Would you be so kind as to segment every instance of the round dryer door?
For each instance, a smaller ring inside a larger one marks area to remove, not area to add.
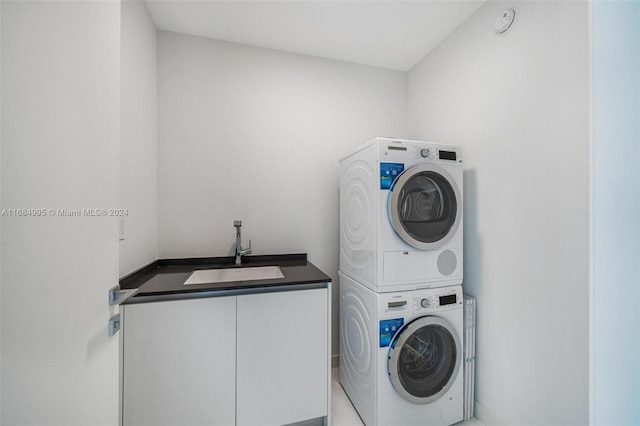
[[[432,316],[427,316],[418,319],[410,323],[398,332],[391,343],[388,358],[388,371],[392,384],[401,397],[410,402],[417,404],[426,404],[435,401],[448,391],[457,376],[461,363],[462,349],[460,343],[460,339],[451,324],[443,318]]]
[[[409,245],[422,250],[440,247],[452,237],[460,222],[462,207],[462,202],[459,191],[451,175],[441,167],[433,165],[419,165],[410,168],[401,173],[393,183],[391,187],[388,201],[388,211],[391,224],[396,233]]]

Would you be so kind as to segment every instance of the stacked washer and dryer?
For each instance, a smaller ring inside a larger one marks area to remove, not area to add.
[[[461,148],[427,142],[377,137],[340,160],[340,351],[341,355],[340,382],[366,425],[449,425],[463,420],[463,291],[463,238],[462,213],[463,173]]]

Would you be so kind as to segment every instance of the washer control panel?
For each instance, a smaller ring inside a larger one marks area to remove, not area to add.
[[[461,285],[447,287],[420,289],[407,291],[383,293],[377,293],[378,313],[378,319],[408,318],[418,314],[426,314],[433,312],[461,308],[463,303],[463,293]]]
[[[442,289],[435,294],[432,290],[430,293],[420,294],[420,291],[416,291],[413,298],[414,306],[414,311],[415,313],[433,310],[437,310],[455,307],[462,304],[462,299],[463,299],[461,290],[456,287],[451,288],[446,288]]]
[[[438,163],[442,162],[447,163],[462,163],[461,152],[461,148],[459,147],[428,142],[399,139],[385,138],[377,138],[380,142],[379,148],[380,160],[382,162],[401,161],[422,163],[426,160]]]

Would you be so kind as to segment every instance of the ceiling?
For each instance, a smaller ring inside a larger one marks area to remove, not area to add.
[[[408,71],[483,4],[485,0],[452,0],[408,1],[388,0],[370,1],[312,0],[282,1],[153,0],[145,0],[158,29],[333,59],[402,71]]]

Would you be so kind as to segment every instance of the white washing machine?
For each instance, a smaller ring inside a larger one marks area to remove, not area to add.
[[[341,354],[340,373],[340,382],[366,426],[387,425],[416,425],[447,426],[463,420],[463,333],[463,295],[461,286],[456,286],[388,293],[376,293],[346,276],[340,273],[340,313],[341,331],[340,350]]]
[[[460,147],[418,141],[384,138],[376,138],[340,159],[340,271],[377,292],[382,292],[455,285],[461,284],[463,279],[463,181],[462,152]]]

